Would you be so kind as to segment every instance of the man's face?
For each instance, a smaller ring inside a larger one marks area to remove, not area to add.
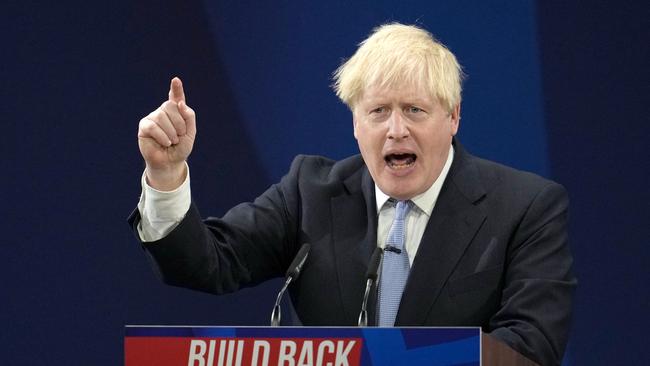
[[[353,109],[354,134],[365,162],[375,182],[383,192],[392,197],[401,200],[410,199],[428,189],[439,175],[446,161],[452,140],[458,129],[459,121],[459,105],[450,114],[423,87],[408,87],[390,88],[368,87]]]

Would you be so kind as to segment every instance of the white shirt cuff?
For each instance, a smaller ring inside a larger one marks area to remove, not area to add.
[[[142,191],[138,205],[138,209],[140,213],[141,220],[137,228],[140,238],[144,242],[149,242],[159,240],[163,238],[168,234],[182,221],[190,207],[191,201],[191,194],[189,180],[189,167],[186,162],[186,176],[184,182],[176,189],[172,191],[160,191],[153,188],[147,183],[146,176],[146,170],[143,174],[141,179]]]

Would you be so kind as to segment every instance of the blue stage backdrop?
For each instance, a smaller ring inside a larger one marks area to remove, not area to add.
[[[0,29],[4,35],[0,113],[3,119],[1,228],[4,233],[0,311],[0,358],[3,364],[65,364],[120,365],[125,324],[266,325],[279,282],[275,281],[220,297],[164,286],[154,275],[125,221],[138,199],[143,166],[136,139],[138,121],[165,100],[171,76],[183,77],[189,104],[198,112],[198,137],[190,160],[193,196],[203,214],[219,216],[236,203],[253,198],[285,173],[294,155],[302,152],[340,158],[357,153],[350,113],[331,91],[331,74],[373,27],[391,21],[418,24],[430,30],[457,55],[467,75],[463,97],[460,139],[471,153],[552,178],[568,187],[571,198],[571,240],[579,283],[573,330],[565,364],[647,364],[645,329],[648,325],[649,201],[647,156],[649,91],[648,8],[644,1],[598,1],[580,5],[543,1],[494,2],[462,1],[441,4],[428,1],[298,2],[207,1],[193,0],[165,2],[116,0],[103,3],[72,1],[44,3],[9,1],[0,15]]]

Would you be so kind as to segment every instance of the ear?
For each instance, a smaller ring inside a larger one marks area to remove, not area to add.
[[[353,134],[356,140],[357,139],[358,141],[358,124],[356,116],[356,112],[355,114],[353,110],[352,116],[353,128]]]
[[[450,119],[452,136],[455,136],[458,130],[460,121],[460,103],[454,107],[450,115]]]

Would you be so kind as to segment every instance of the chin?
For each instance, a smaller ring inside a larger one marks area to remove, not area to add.
[[[412,192],[401,192],[391,197],[395,198],[395,199],[403,201],[404,200],[409,200],[416,196],[417,196],[417,194]]]
[[[415,188],[411,187],[405,187],[399,182],[391,182],[386,185],[386,189],[380,185],[379,186],[382,191],[383,192],[393,198],[400,200],[406,200],[410,199],[419,194]]]

